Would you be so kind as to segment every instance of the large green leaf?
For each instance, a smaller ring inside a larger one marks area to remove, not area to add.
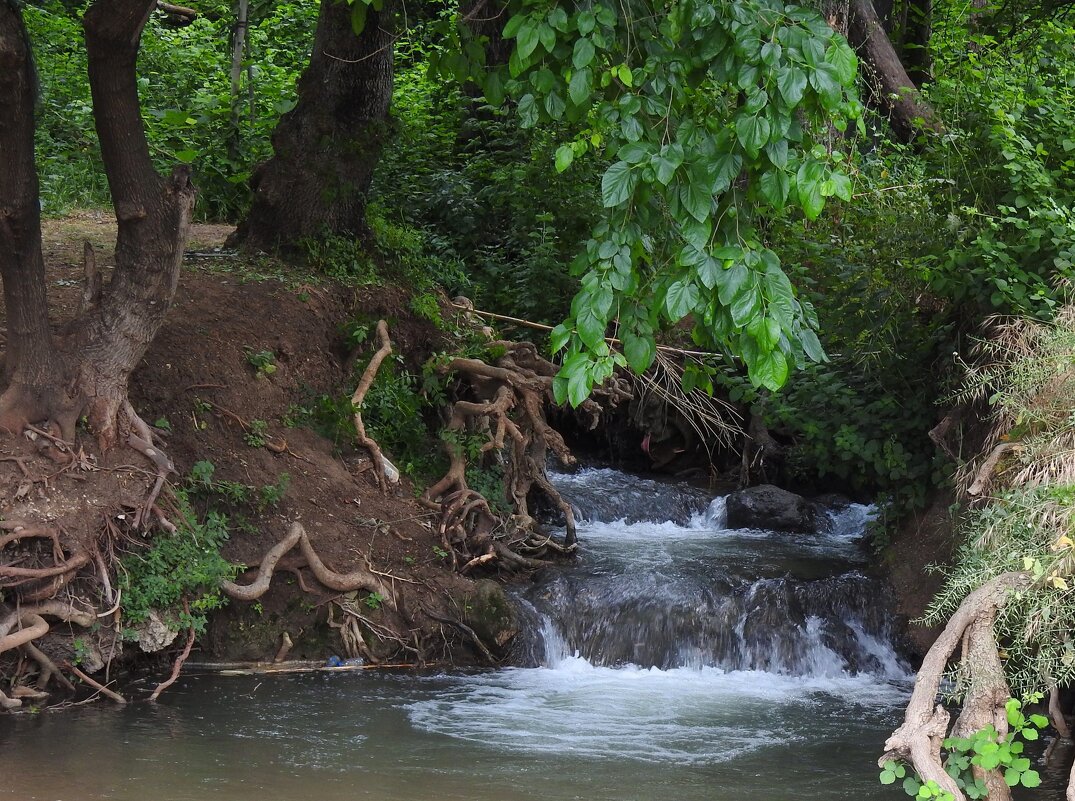
[[[617,207],[629,198],[635,187],[638,179],[637,174],[632,171],[631,165],[623,161],[617,161],[607,169],[602,179],[602,198],[603,206],[607,208]]]

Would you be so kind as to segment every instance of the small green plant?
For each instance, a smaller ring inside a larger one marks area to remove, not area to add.
[[[194,486],[203,487],[211,487],[213,482],[213,476],[215,472],[215,467],[213,462],[202,460],[195,463],[192,467],[190,473],[190,481]]]
[[[442,559],[449,557],[449,553],[441,547],[434,545],[432,549],[435,555]]]
[[[373,610],[379,609],[384,601],[386,600],[384,596],[376,592],[372,592],[363,600],[366,606]]]
[[[159,533],[147,548],[132,551],[121,558],[120,585],[124,620],[135,624],[144,621],[153,610],[172,610],[180,628],[192,628],[199,633],[204,631],[207,612],[225,605],[226,599],[219,589],[221,581],[233,579],[239,568],[229,563],[220,553],[220,548],[228,538],[228,521],[224,515],[211,510],[201,519],[196,515],[185,490],[177,490],[175,494],[177,513],[173,518],[176,528],[175,533]],[[189,611],[179,610],[185,601]]]
[[[244,435],[244,441],[250,446],[256,448],[264,447],[267,440],[268,425],[266,421],[258,419],[254,419],[249,422],[247,430]]]
[[[1023,756],[1024,744],[1021,740],[1033,741],[1038,739],[1039,731],[1049,725],[1046,716],[1036,714],[1026,715],[1019,700],[1012,698],[1004,704],[1010,730],[1003,738],[991,724],[965,738],[951,737],[944,740],[943,745],[948,752],[944,768],[968,799],[986,799],[988,791],[981,778],[974,776],[973,768],[985,771],[999,770],[1008,786],[1038,787],[1041,782],[1039,774],[1031,768],[1030,758]],[[900,762],[890,760],[885,762],[879,778],[882,785],[891,785],[901,778],[903,789],[908,795],[918,799],[941,801],[953,801],[953,795],[940,787],[935,780],[924,781],[916,774],[910,776],[907,766]],[[1040,700],[1041,695],[1035,695],[1027,699],[1033,702]]]
[[[153,426],[158,429],[165,432],[171,432],[173,429],[171,424],[167,417],[163,417],[163,416],[154,421]]]
[[[277,507],[283,498],[290,482],[290,475],[286,472],[280,474],[275,483],[265,485],[260,488],[258,494],[258,504],[260,509],[264,509],[268,507]]]
[[[276,358],[274,353],[269,350],[256,351],[247,345],[244,349],[247,363],[251,365],[255,370],[255,377],[259,379],[264,379],[274,374],[277,370]]]
[[[439,328],[445,328],[445,324],[437,298],[435,294],[429,291],[415,293],[410,300],[409,307],[414,314],[431,322]]]
[[[73,655],[73,664],[77,666],[83,663],[88,655],[90,647],[85,638],[81,637],[77,637],[72,641]]]

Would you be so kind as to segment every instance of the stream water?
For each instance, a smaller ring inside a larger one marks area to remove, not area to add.
[[[874,762],[908,695],[910,676],[891,646],[881,588],[863,573],[859,539],[870,510],[854,505],[832,513],[830,531],[811,536],[725,528],[722,501],[693,489],[631,477],[611,470],[587,470],[555,480],[580,513],[583,553],[575,566],[543,576],[517,593],[531,633],[524,647],[533,667],[441,674],[373,672],[237,678],[187,676],[156,704],[117,709],[100,704],[58,714],[0,718],[0,798],[57,801],[206,801],[351,801],[360,798],[406,801],[430,799],[586,801],[834,801],[901,797],[879,787]]]

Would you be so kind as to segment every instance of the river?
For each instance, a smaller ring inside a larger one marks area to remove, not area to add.
[[[356,798],[586,801],[835,801],[901,797],[879,786],[874,762],[908,695],[911,677],[890,644],[883,590],[865,572],[860,540],[870,509],[855,504],[832,512],[828,531],[814,536],[725,528],[722,502],[693,489],[593,469],[555,479],[579,511],[582,554],[577,565],[516,589],[531,629],[524,668],[445,673],[348,672],[269,677],[185,676],[154,705],[90,706],[67,711],[0,718],[0,798],[28,801],[352,801]]]

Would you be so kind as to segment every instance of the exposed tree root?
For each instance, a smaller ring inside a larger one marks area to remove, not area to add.
[[[967,596],[927,654],[919,671],[903,723],[889,738],[879,764],[892,760],[903,760],[911,764],[924,781],[934,780],[957,801],[965,801],[965,796],[945,770],[940,755],[942,741],[948,734],[949,713],[935,701],[948,662],[957,647],[962,646],[963,666],[970,679],[962,713],[953,730],[964,736],[989,724],[996,725],[999,732],[1008,730],[1003,706],[1009,695],[992,629],[998,611],[1005,603],[1010,592],[1029,583],[1029,577],[1022,573],[1006,573],[991,580]],[[1003,799],[1010,797],[1003,779],[995,770],[981,774],[991,792],[990,798]],[[993,788],[1001,794],[992,796]]]
[[[441,513],[439,532],[457,568],[467,571],[496,562],[516,571],[548,565],[539,558],[547,553],[555,555],[573,552],[577,541],[573,511],[546,476],[546,459],[551,452],[566,468],[576,463],[561,435],[546,422],[545,406],[554,402],[552,389],[557,367],[541,356],[531,343],[493,342],[491,348],[504,351],[492,364],[473,358],[456,358],[439,368],[440,373],[461,378],[470,397],[455,401],[443,440],[450,466],[444,476],[425,491],[420,501]],[[468,461],[476,459],[479,467],[499,466],[503,473],[505,498],[515,514],[509,517],[494,511],[489,499],[468,485],[467,475]],[[591,429],[597,425],[605,405],[611,407],[632,397],[628,383],[614,375],[577,409]],[[564,515],[566,532],[563,545],[540,533],[529,508],[536,490]],[[473,440],[484,441],[476,448]]]
[[[301,523],[294,521],[284,537],[265,554],[261,561],[256,579],[251,584],[242,585],[229,581],[221,582],[221,590],[235,600],[254,601],[264,595],[268,590],[275,570],[282,557],[298,545],[307,563],[317,580],[326,587],[341,592],[361,590],[379,594],[395,609],[397,605],[395,593],[369,570],[359,569],[346,574],[337,573],[326,567],[314,549]]]
[[[118,704],[125,705],[127,702],[123,696],[95,680],[86,674],[74,665],[68,662],[64,665],[67,670],[93,689],[109,698]]]
[[[399,478],[398,473],[393,470],[391,475],[386,468],[386,460],[378,443],[367,434],[361,412],[361,408],[365,397],[373,383],[383,360],[393,352],[385,320],[379,320],[376,327],[378,347],[364,371],[351,399],[358,446],[366,449],[370,454],[374,472],[379,486],[383,491],[387,489],[387,484],[397,482]]]
[[[178,678],[183,665],[189,656],[195,641],[195,632],[192,627],[189,631],[186,645],[175,661],[169,678],[159,684],[150,696],[150,701],[156,701],[165,689],[173,685]]]

